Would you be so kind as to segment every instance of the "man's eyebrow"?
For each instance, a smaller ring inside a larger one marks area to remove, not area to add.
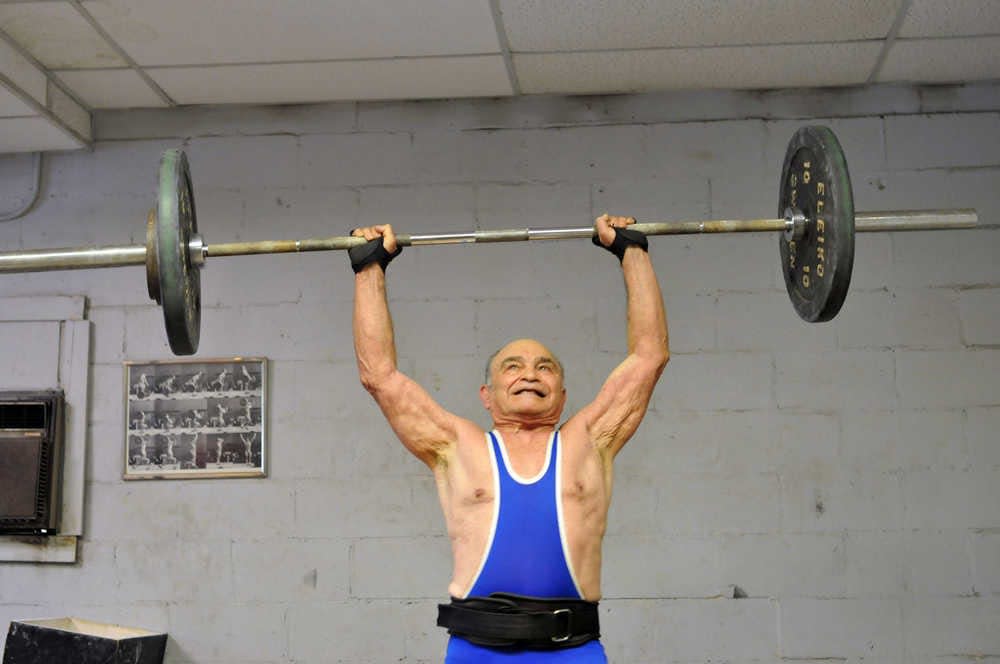
[[[509,362],[514,361],[524,363],[524,356],[508,356],[500,360],[500,364],[503,365]]]

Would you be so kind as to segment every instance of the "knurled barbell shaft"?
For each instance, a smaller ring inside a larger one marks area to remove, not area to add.
[[[146,261],[146,247],[141,245],[48,249],[0,253],[0,273],[12,273],[82,269],[143,265]],[[976,227],[978,220],[977,211],[970,209],[947,209],[941,210],[862,212],[855,214],[856,232],[885,232],[927,230],[945,230]],[[410,235],[401,234],[396,237],[402,246],[442,244],[488,243],[540,240],[583,239],[592,237],[595,232],[593,226],[576,228],[485,230],[463,233]],[[207,257],[345,250],[363,243],[361,238],[343,236],[316,239],[243,242],[206,245],[203,250]],[[791,222],[785,219],[684,221],[640,223],[632,227],[647,235],[678,235],[715,233],[778,232],[789,230]]]

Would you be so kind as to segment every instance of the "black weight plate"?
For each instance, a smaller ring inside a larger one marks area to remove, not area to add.
[[[170,348],[176,355],[190,355],[197,351],[200,333],[200,284],[199,267],[193,264],[189,247],[192,236],[198,232],[188,163],[185,155],[180,149],[166,150],[161,157],[159,176],[159,196],[155,240],[160,297]]]
[[[804,214],[806,222],[802,237],[794,241],[783,236],[780,241],[782,268],[789,296],[799,316],[809,322],[829,321],[838,313],[847,295],[853,267],[855,234],[853,195],[845,156],[837,138],[827,126],[808,126],[799,129],[789,142],[782,170],[779,194],[779,217],[783,217],[787,208],[796,208]]]

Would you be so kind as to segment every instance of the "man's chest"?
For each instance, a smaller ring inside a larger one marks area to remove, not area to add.
[[[597,507],[606,504],[610,494],[610,473],[600,455],[588,445],[572,440],[560,440],[558,448],[549,453],[509,446],[499,450],[486,444],[479,446],[470,445],[453,459],[445,470],[440,485],[446,495],[442,496],[453,510],[480,510],[496,501],[505,492],[517,491],[524,487],[541,483],[552,488],[552,494],[557,494],[564,505],[576,504]]]

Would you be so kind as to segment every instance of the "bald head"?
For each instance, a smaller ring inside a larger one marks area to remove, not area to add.
[[[493,374],[495,367],[495,363],[501,362],[508,357],[520,357],[520,355],[506,355],[505,351],[516,353],[520,351],[516,346],[523,344],[527,344],[529,348],[533,344],[540,351],[542,356],[546,357],[555,363],[561,376],[565,377],[565,373],[563,365],[559,359],[546,347],[538,341],[533,339],[517,339],[506,344],[491,354],[486,363],[484,375],[484,384],[488,385],[492,385]]]

